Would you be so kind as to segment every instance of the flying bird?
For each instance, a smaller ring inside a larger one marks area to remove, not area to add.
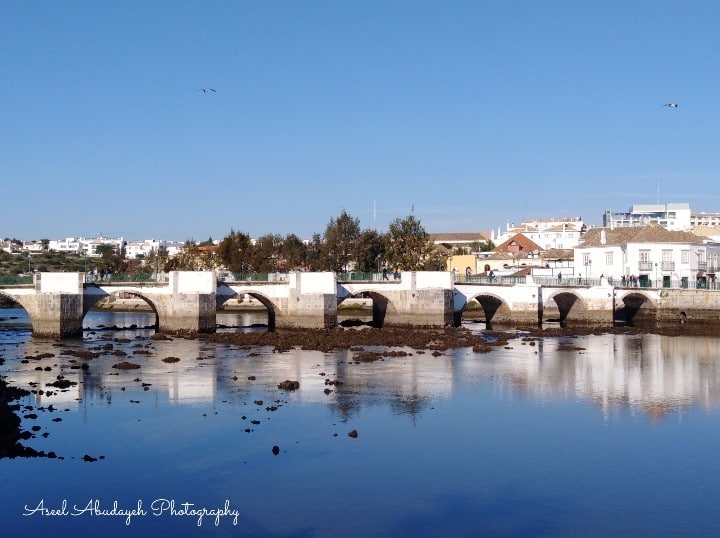
[[[216,93],[216,90],[212,88],[201,88],[196,91],[200,91],[204,93],[208,93],[211,92]]]
[[[678,104],[674,103],[668,103],[662,106],[670,108],[678,108]]]

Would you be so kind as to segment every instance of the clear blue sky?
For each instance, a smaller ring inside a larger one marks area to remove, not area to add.
[[[0,4],[0,180],[3,189],[0,236],[27,239],[103,234],[138,239],[220,239],[233,229],[257,236],[268,233],[309,237],[346,209],[363,227],[385,231],[392,220],[414,212],[429,232],[484,231],[528,218],[576,216],[600,225],[603,209],[626,210],[634,203],[651,203],[660,202],[688,202],[696,211],[720,211],[720,1],[707,1],[421,1],[366,0],[350,1],[52,1],[6,0]]]

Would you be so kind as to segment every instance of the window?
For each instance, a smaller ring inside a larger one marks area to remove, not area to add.
[[[685,250],[681,251],[681,263],[686,264],[688,264],[690,259],[690,251],[688,250]]]
[[[648,250],[643,250],[639,251],[639,261],[643,263],[647,263],[650,262],[650,251]]]
[[[605,255],[605,262],[606,266],[612,266],[613,264],[613,252],[606,252]]]
[[[588,265],[590,265],[590,254],[588,253],[584,253],[583,256],[583,264],[587,266]]]
[[[662,262],[671,262],[672,260],[672,250],[663,250],[662,253]]]

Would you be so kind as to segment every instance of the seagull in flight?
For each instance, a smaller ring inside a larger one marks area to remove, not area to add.
[[[201,89],[196,90],[205,93],[209,93],[211,92],[216,93],[216,90],[212,88],[199,88]]]
[[[678,108],[678,104],[674,103],[668,103],[662,106],[670,108]]]

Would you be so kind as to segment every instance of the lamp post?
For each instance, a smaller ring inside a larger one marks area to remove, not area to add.
[[[588,260],[586,264],[585,263],[586,271],[586,285],[589,285],[589,276],[588,278],[589,269],[591,265],[591,260]]]
[[[660,287],[658,283],[658,264],[659,263],[655,262],[655,287],[658,288]]]

